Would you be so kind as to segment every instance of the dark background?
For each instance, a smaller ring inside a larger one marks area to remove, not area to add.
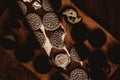
[[[91,17],[96,21],[110,32],[115,37],[120,40],[120,0],[70,0],[72,1],[82,10],[89,16]],[[8,1],[10,0],[0,0],[0,14],[2,14],[2,13],[9,3]]]
[[[120,40],[120,0],[70,0],[72,1],[82,10],[89,16],[91,17],[96,21],[110,32],[115,37]]]

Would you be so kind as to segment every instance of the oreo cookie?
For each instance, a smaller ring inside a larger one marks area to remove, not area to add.
[[[72,70],[70,74],[70,80],[89,80],[89,77],[88,74],[85,72],[86,71],[80,68],[75,68],[77,69]]]
[[[94,47],[100,48],[106,43],[107,39],[106,35],[105,34],[102,30],[98,29],[94,29],[93,32],[92,30],[88,38],[89,43]]]
[[[93,70],[102,70],[103,68],[107,63],[107,59],[105,53],[101,50],[97,50],[95,51],[89,55],[88,60],[89,64],[95,69]]]
[[[19,5],[21,12],[22,10],[23,15],[26,15],[27,11],[27,7],[25,3],[19,0],[17,3],[18,3],[18,7]]]
[[[62,5],[62,1],[60,0],[49,0],[53,8],[56,12],[60,9]]]
[[[40,49],[41,48],[43,43],[42,44],[43,40],[41,42],[41,46],[40,44],[33,33],[32,33],[28,36],[27,40],[28,44],[30,44],[31,47],[35,49]],[[42,37],[42,39],[43,39],[43,38]]]
[[[14,54],[15,58],[19,61],[24,63],[29,61],[33,59],[32,58],[34,57],[34,50],[33,50],[31,46],[30,48],[30,45],[25,43],[20,45],[15,49]]]
[[[60,23],[60,22],[57,15],[53,12],[50,12],[46,13],[43,17],[42,21],[44,26],[46,30],[52,31],[57,29],[58,27],[59,29]]]
[[[30,13],[26,15],[26,18],[30,26],[33,31],[40,29],[40,28],[42,24],[41,19],[39,15],[35,13]]]
[[[44,46],[46,39],[43,33],[39,31],[34,31],[34,33],[36,37],[36,38],[38,41],[40,45],[40,46]]]
[[[52,5],[50,4],[49,0],[42,0],[42,5],[44,10],[49,11],[53,11]]]
[[[87,59],[90,54],[90,52],[88,48],[86,48],[88,47],[81,43],[77,43],[74,45],[79,56],[82,61],[86,59]]]
[[[33,66],[36,71],[42,74],[48,73],[52,68],[52,66],[49,60],[47,55],[45,54],[41,54],[40,56],[36,57],[36,58],[33,63]]]
[[[86,40],[87,40],[90,32],[87,28],[83,23],[79,23],[77,24],[76,24],[72,27],[71,34],[72,39],[76,42],[81,42],[81,43]]]
[[[49,38],[51,44],[52,44],[53,47],[58,48],[62,48],[66,45],[65,44],[63,36],[65,33],[63,30],[58,30],[54,31],[50,36],[50,40]]]
[[[72,47],[70,50],[70,55],[73,61],[74,60],[76,62],[80,62],[81,60],[80,56],[79,58],[79,53],[77,51],[75,47]]]
[[[55,56],[53,61],[56,66],[61,68],[66,69],[66,67],[70,64],[71,60],[70,57],[65,53],[61,52],[59,53]]]

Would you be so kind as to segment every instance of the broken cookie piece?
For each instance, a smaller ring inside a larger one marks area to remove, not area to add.
[[[75,24],[80,22],[81,21],[81,17],[79,16],[78,15],[77,11],[71,7],[66,7],[63,11],[62,15],[64,15],[68,23],[69,22],[71,24]]]

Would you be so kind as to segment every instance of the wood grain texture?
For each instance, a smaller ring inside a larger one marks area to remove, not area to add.
[[[104,31],[107,36],[107,40],[106,44],[102,47],[102,50],[105,52],[107,52],[108,48],[113,44],[118,43],[120,42],[117,40],[106,30],[94,20],[88,16],[80,9],[76,6],[69,0],[62,0],[62,5],[61,9],[62,9],[67,6],[71,6],[75,8],[77,11],[80,17],[81,15],[82,19],[82,23],[84,23],[87,27],[90,30],[94,30],[92,29],[98,28]],[[50,80],[50,78],[56,70],[54,67],[49,73],[45,74],[40,74],[36,71],[34,70],[33,65],[33,64],[34,59],[33,59],[33,60],[28,62],[28,63],[21,63],[17,61],[17,63],[15,62],[14,62],[11,64],[16,65],[18,63],[21,65],[22,64],[23,66],[17,68],[18,70],[21,73],[19,73],[15,75],[17,75],[19,76],[18,77],[14,79],[17,80],[37,80],[35,77],[35,79],[25,75],[18,75],[21,74],[25,74],[25,70],[23,69],[22,71],[20,68],[24,68],[24,66],[26,70],[26,67],[30,72],[26,73],[27,75],[31,73],[31,72],[38,77],[39,79],[44,80]],[[71,29],[72,26],[66,23],[63,17],[61,19],[62,26],[63,24],[65,31],[66,29],[67,35],[65,37],[65,41],[67,46],[65,47],[69,50],[72,46],[75,43],[71,37],[70,33]],[[15,32],[19,35],[20,41],[20,43],[28,42],[26,40],[27,35],[29,35],[29,31],[24,28],[25,26],[24,27],[23,23],[21,19],[20,22],[22,27],[18,30],[12,30]],[[0,62],[0,68],[3,73],[4,71],[5,77],[0,77],[1,78],[5,78],[2,80],[7,80],[6,74],[3,68],[6,67],[6,69],[10,69],[8,68],[7,67],[10,63],[8,62],[7,62],[3,65],[2,66],[4,60],[5,59],[0,58],[1,62]],[[116,65],[112,63],[108,60],[109,63],[112,68],[110,69],[112,69],[109,75],[108,74],[108,78],[113,74],[119,65]],[[16,60],[13,54],[13,52],[9,51],[7,51],[9,55],[5,55],[8,59],[6,60],[9,61],[9,59],[14,61]],[[39,50],[35,50],[35,52],[36,56],[34,58],[40,55],[43,51],[44,53],[44,49],[37,49]],[[94,50],[87,40],[83,43],[85,43],[89,49]],[[72,62],[71,67],[71,68],[68,68],[68,73],[69,71],[69,70],[76,65],[79,65],[74,62]],[[89,6],[92,6],[89,8],[93,9],[94,6],[93,5],[94,3],[89,4],[91,3],[89,2],[90,3],[85,3]],[[95,11],[97,11],[98,8],[102,9],[104,7],[102,6],[100,7],[95,7]],[[52,52],[51,50],[51,54],[57,52],[56,48],[55,50],[54,48]],[[4,14],[4,17],[1,17],[0,20],[2,21],[6,18],[4,18],[6,14]],[[104,15],[104,11],[103,13],[102,10],[100,14],[99,12],[99,15]],[[83,67],[84,67],[86,63],[87,65],[87,61],[82,62],[84,63]],[[103,16],[103,17],[100,18],[102,19],[107,18],[105,17],[107,16]],[[101,1],[97,1],[101,4],[104,2]],[[15,73],[11,73],[13,72],[15,71],[13,71],[10,73],[14,75]],[[4,58],[3,55],[1,56],[0,57]],[[15,69],[16,69],[15,67],[11,67]],[[90,0],[92,1],[94,2],[94,0]],[[96,1],[95,1],[96,3],[98,2]],[[13,75],[9,76],[12,77],[12,76]],[[97,6],[99,5],[94,5]],[[101,14],[102,12],[103,14]],[[59,53],[59,50],[58,51]]]
[[[88,28],[90,29],[88,30],[92,30],[96,28],[103,30],[107,36],[107,41],[106,44],[101,48],[105,51],[103,52],[107,52],[107,51],[110,46],[112,46],[112,44],[119,43],[119,41],[114,38],[111,34],[100,25],[98,23],[88,16],[81,10],[68,0],[69,1],[65,1],[63,0],[63,5],[64,7],[69,5],[70,6],[74,7],[78,12],[79,16],[83,17],[82,18],[82,21],[87,27]],[[109,64],[110,63],[112,68],[110,69],[112,69],[110,74],[107,76],[109,77],[113,74],[116,69],[117,69],[118,65],[112,64],[109,60]],[[85,41],[86,45],[88,45],[89,48],[91,48],[89,43],[86,41],[86,43]]]
[[[40,80],[38,78],[27,69],[24,67],[17,61],[8,54],[5,50],[0,47],[0,80]]]
[[[76,3],[77,4],[76,6],[78,7],[83,11],[89,16],[91,17],[100,24],[101,24],[103,28],[107,29],[113,36],[120,40],[120,22],[119,24],[120,20],[120,14],[119,16],[120,12],[120,1],[118,0],[70,0]]]

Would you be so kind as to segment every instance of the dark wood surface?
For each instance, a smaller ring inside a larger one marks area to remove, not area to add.
[[[119,4],[114,0],[113,2],[113,0],[109,1],[100,0],[94,1],[96,0],[77,0],[79,3],[79,8],[82,9],[79,11],[78,7],[77,9],[74,5],[67,3],[68,6],[68,4],[71,5],[73,6],[80,12],[78,13],[83,17],[83,23],[87,25],[90,30],[94,29],[94,27],[91,26],[95,26],[95,28],[100,28],[100,29],[104,30],[105,34],[106,33],[108,37],[108,42],[105,47],[103,47],[103,50],[107,48],[104,48],[109,46],[107,45],[112,42],[113,42],[113,43],[117,41],[105,30],[103,28],[105,28],[113,34],[114,32],[115,34],[113,35],[118,35],[120,31],[119,25],[120,25],[119,21],[119,17],[120,17],[118,13],[119,13],[119,8],[116,7],[116,3],[119,7]],[[36,75],[38,74],[33,70],[30,68],[29,63],[27,64],[23,64],[24,66],[32,71],[34,71],[32,72]],[[113,74],[113,73],[116,69],[117,68],[115,64],[114,66],[111,62],[112,70],[113,72],[109,75]],[[46,79],[46,76],[48,77],[48,75],[44,75],[42,76],[42,80],[48,80],[50,79]],[[62,22],[65,27],[66,31],[68,28],[66,25],[68,24],[64,23],[64,19]],[[4,21],[4,18],[3,17],[0,16],[0,20],[1,20],[0,23],[2,23],[1,21]],[[62,0],[63,2],[63,7],[66,6],[66,3],[68,0],[64,3],[64,0]],[[88,16],[87,16],[81,11],[82,10],[88,15]],[[91,17],[96,20],[94,21],[94,20],[90,19],[92,18],[87,17],[89,16]],[[5,66],[9,64],[6,61]],[[67,43],[68,42],[69,42],[67,38],[68,36],[66,38]],[[23,71],[22,70],[18,68],[18,72],[19,70],[21,71]],[[98,24],[95,22],[96,21],[100,24]],[[23,80],[28,80],[26,79],[20,79]],[[6,14],[4,14],[4,16],[5,18]],[[21,72],[21,74],[25,73],[23,72]],[[6,78],[2,80],[7,80]],[[3,1],[1,0],[0,0],[1,3]],[[34,79],[30,78],[33,80],[36,80]],[[24,74],[22,77],[25,76]],[[117,36],[118,38],[120,37],[118,36]],[[88,44],[88,42],[85,43]],[[90,45],[87,46],[90,47]],[[87,24],[90,23],[89,25]],[[1,69],[3,69],[2,67]],[[30,73],[29,75],[31,75]],[[115,4],[114,2],[115,1]],[[100,26],[101,25],[103,26]],[[68,32],[69,34],[69,31]],[[3,71],[4,73],[4,70]],[[41,75],[40,76],[41,78]]]
[[[91,17],[105,28],[113,35],[118,39],[120,40],[120,0],[73,0],[78,7],[82,10],[88,15]]]
[[[5,51],[7,50],[5,50],[0,47],[0,80],[40,80],[38,78],[27,69],[24,67],[18,62],[14,59],[10,57],[10,55]]]

